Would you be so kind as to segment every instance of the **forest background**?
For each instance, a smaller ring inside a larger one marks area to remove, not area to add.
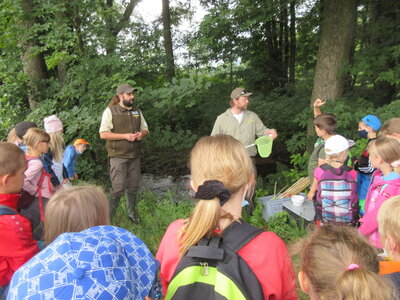
[[[108,184],[106,150],[98,132],[101,115],[119,84],[127,82],[139,88],[135,103],[143,110],[151,132],[144,142],[143,172],[178,175],[187,173],[187,160],[189,151],[200,136],[209,135],[216,117],[227,109],[230,91],[240,85],[254,93],[249,109],[255,111],[269,128],[277,128],[279,136],[275,143],[272,158],[281,167],[295,167],[295,171],[285,176],[293,181],[305,171],[304,165],[315,138],[310,122],[312,115],[311,103],[317,98],[329,100],[323,111],[336,113],[339,118],[338,132],[356,140],[357,122],[365,114],[375,114],[384,121],[399,114],[400,58],[400,2],[396,0],[225,0],[199,1],[205,14],[199,25],[182,28],[181,24],[191,24],[197,6],[185,0],[162,0],[162,13],[155,21],[148,23],[138,15],[132,16],[139,3],[147,0],[69,0],[2,0],[0,4],[0,123],[0,137],[4,139],[11,128],[19,121],[32,120],[42,126],[45,115],[57,114],[65,125],[65,139],[68,143],[79,137],[88,140],[92,146],[78,163],[80,178]]]

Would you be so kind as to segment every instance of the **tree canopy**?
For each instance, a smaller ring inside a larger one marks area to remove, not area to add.
[[[146,142],[144,167],[151,172],[182,172],[186,167],[186,154],[198,137],[210,134],[215,117],[228,107],[230,90],[241,85],[255,93],[249,109],[256,111],[268,127],[277,128],[280,135],[274,153],[275,159],[288,162],[290,154],[304,151],[308,140],[306,128],[311,116],[310,101],[319,97],[332,100],[327,109],[340,114],[339,127],[351,138],[356,131],[356,122],[366,113],[376,113],[383,121],[399,113],[400,70],[399,63],[400,52],[399,33],[400,2],[396,0],[224,0],[199,1],[207,13],[197,27],[190,22],[197,9],[190,1],[163,1],[163,14],[153,22],[147,22],[136,11],[139,0],[52,0],[2,0],[0,4],[0,116],[2,138],[20,120],[32,120],[42,124],[43,117],[56,113],[65,124],[65,138],[67,142],[79,137],[89,140],[92,146],[88,153],[89,159],[81,163],[86,176],[102,177],[106,155],[103,142],[98,138],[98,129],[102,112],[119,84],[127,82],[140,88],[136,100],[150,126],[150,134]],[[190,24],[183,30],[181,24]]]

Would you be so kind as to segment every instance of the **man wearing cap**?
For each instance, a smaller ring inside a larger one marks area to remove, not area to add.
[[[140,161],[142,144],[141,139],[149,134],[148,127],[141,110],[133,106],[134,100],[134,92],[138,90],[127,84],[123,84],[117,87],[116,93],[110,104],[103,113],[100,129],[100,139],[107,139],[106,146],[110,163],[110,176],[112,187],[110,194],[110,220],[111,220],[123,194],[126,193],[128,215],[134,223],[140,222],[136,210],[136,194],[139,188],[140,168]]]
[[[265,135],[270,135],[274,140],[277,136],[277,133],[275,129],[269,129],[265,126],[256,113],[255,113],[246,109],[249,103],[249,98],[253,93],[248,92],[243,88],[235,88],[230,95],[231,100],[230,103],[231,108],[228,108],[225,112],[218,116],[214,125],[211,135],[222,134],[227,134],[232,136],[241,142],[245,147],[254,143],[256,138]],[[254,145],[246,149],[250,156],[253,157],[257,155],[257,149]]]

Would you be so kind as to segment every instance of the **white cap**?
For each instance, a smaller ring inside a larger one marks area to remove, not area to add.
[[[340,153],[346,150],[350,147],[349,141],[347,139],[340,135],[334,135],[326,140],[325,145],[325,152],[328,156],[329,155]]]

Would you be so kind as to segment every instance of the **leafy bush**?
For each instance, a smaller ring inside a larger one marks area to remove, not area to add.
[[[289,244],[294,242],[305,235],[306,231],[303,226],[297,224],[296,220],[292,217],[285,211],[275,214],[275,216],[269,219],[267,229],[277,234],[281,239],[285,241],[285,243]]]

